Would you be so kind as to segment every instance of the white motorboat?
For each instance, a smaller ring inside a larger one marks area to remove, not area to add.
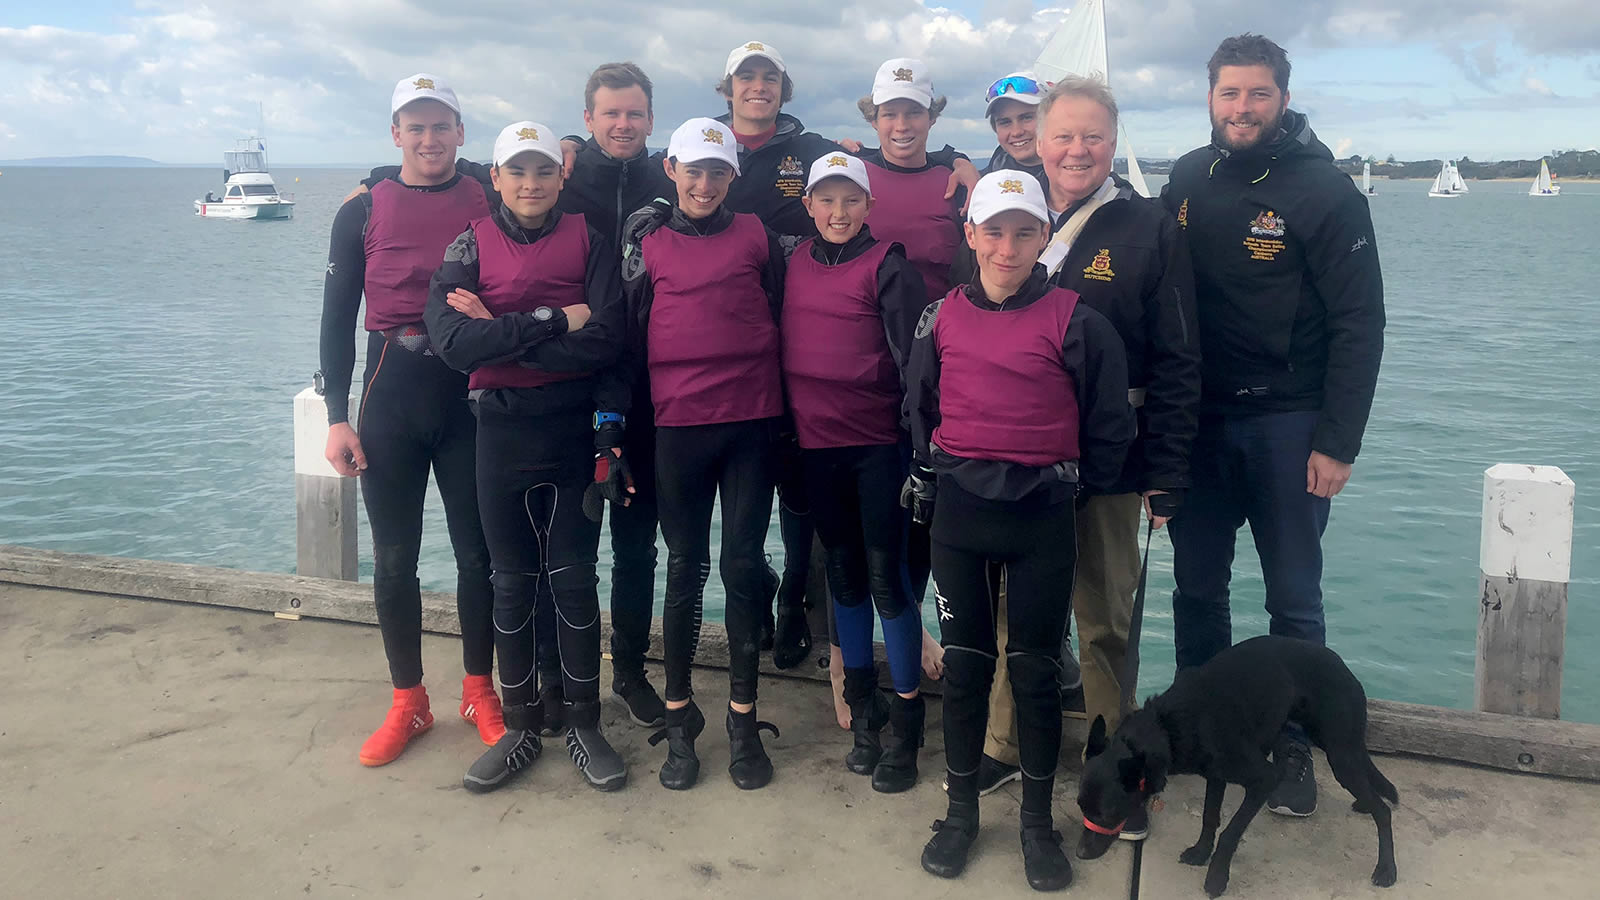
[[[236,219],[282,219],[291,217],[294,205],[293,195],[279,192],[267,169],[267,157],[263,142],[253,137],[241,140],[235,149],[224,152],[224,187],[220,197],[208,191],[206,197],[194,201],[195,214],[202,217]]]

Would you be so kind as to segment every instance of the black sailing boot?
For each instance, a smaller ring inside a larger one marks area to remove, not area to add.
[[[780,736],[777,727],[771,723],[757,720],[754,709],[747,713],[740,713],[729,707],[727,719],[727,728],[730,744],[729,774],[734,784],[742,790],[754,790],[766,786],[772,778],[773,766],[761,742],[760,730],[768,730],[776,737]]]
[[[627,772],[623,759],[607,741],[599,729],[600,705],[598,701],[571,703],[566,716],[566,744],[569,755],[591,787],[604,792],[619,790],[626,784]]]
[[[1037,891],[1062,891],[1071,884],[1073,877],[1071,865],[1061,847],[1063,837],[1048,824],[1041,827],[1022,827],[1021,840],[1025,874],[1030,886]]]
[[[917,757],[923,742],[926,707],[922,695],[907,700],[897,694],[890,699],[889,719],[893,732],[892,738],[882,755],[873,773],[872,788],[880,793],[897,793],[912,789],[918,778]]]
[[[880,733],[889,720],[890,708],[878,686],[878,674],[875,666],[859,668],[845,668],[843,696],[851,711],[850,729],[854,737],[854,746],[845,758],[846,769],[858,775],[872,775],[882,754]]]
[[[685,706],[677,709],[667,708],[664,714],[666,725],[650,737],[649,742],[653,747],[665,739],[668,743],[668,756],[660,769],[659,780],[663,787],[673,790],[686,790],[693,787],[697,781],[699,769],[699,760],[695,752],[694,742],[703,730],[706,722],[697,705],[692,700]]]
[[[944,878],[955,878],[961,875],[967,863],[970,851],[978,833],[979,819],[977,803],[951,800],[949,804],[946,818],[935,821],[932,826],[935,835],[926,843],[921,856],[921,865],[928,873]]]
[[[503,709],[506,731],[497,743],[488,749],[471,766],[463,779],[463,788],[476,793],[486,793],[503,786],[517,773],[531,765],[540,755],[542,746],[538,732],[543,723],[543,709],[541,703],[527,704],[508,704]]]

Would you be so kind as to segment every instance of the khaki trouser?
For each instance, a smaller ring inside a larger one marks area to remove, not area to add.
[[[1126,655],[1133,603],[1140,571],[1139,536],[1143,500],[1136,494],[1091,497],[1077,515],[1078,558],[1071,600],[1077,625],[1086,714],[1091,723],[1098,714],[1106,719],[1108,731],[1114,731],[1120,721],[1123,687],[1120,682]],[[990,697],[989,721],[984,753],[1000,762],[1016,766],[1018,759],[1014,707],[1006,666],[1006,595],[1002,580],[997,617],[999,655]]]

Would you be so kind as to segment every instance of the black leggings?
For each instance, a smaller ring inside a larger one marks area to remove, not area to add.
[[[720,572],[726,595],[725,618],[729,647],[730,701],[754,704],[757,696],[758,650],[765,570],[764,542],[772,514],[774,488],[770,456],[772,421],[766,419],[697,426],[660,426],[656,433],[656,483],[661,530],[668,549],[666,597],[663,621],[666,671],[666,699],[678,702],[692,697],[690,674],[697,646],[702,614],[702,589],[709,566],[710,525],[715,501],[721,500]]]
[[[422,613],[417,571],[423,525],[423,510],[430,466],[444,504],[448,530],[457,565],[457,599],[465,671],[476,676],[491,673],[494,649],[489,556],[480,522],[475,480],[475,421],[467,402],[467,376],[449,369],[438,357],[410,351],[371,332],[357,430],[368,464],[359,481],[373,539],[375,604],[378,622],[395,688],[412,688],[424,678],[421,651]]]
[[[1067,619],[1076,557],[1074,511],[1071,501],[1039,509],[1021,509],[984,501],[962,492],[947,477],[940,477],[932,526],[931,562],[945,658],[944,732],[951,801],[977,802],[977,777],[988,719],[989,696],[997,658],[996,619],[998,598],[990,571],[993,563],[1004,568],[1007,593],[1007,662],[1015,704],[1023,791],[1023,827],[1050,825],[1050,802],[1062,732],[1058,680],[1061,642]]]
[[[655,429],[647,414],[629,418],[624,440],[624,454],[635,482],[636,492],[626,507],[607,504],[613,558],[610,605],[612,630],[610,643],[614,672],[642,678],[649,637],[655,592],[658,514],[655,484]]]
[[[493,565],[495,639],[500,661],[500,682],[507,705],[534,702],[540,679],[534,660],[538,625],[535,609],[550,608],[564,698],[570,702],[594,702],[599,700],[600,634],[596,566],[600,526],[583,515],[581,501],[593,474],[593,433],[589,413],[581,410],[538,416],[512,416],[480,410],[478,441],[479,501]]]

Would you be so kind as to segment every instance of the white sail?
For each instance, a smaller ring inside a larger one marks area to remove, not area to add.
[[[1362,187],[1363,193],[1369,194],[1372,192],[1371,185],[1371,165],[1369,161],[1363,164],[1362,181]]]
[[[1453,162],[1450,167],[1452,190],[1459,193],[1468,193],[1469,189],[1461,175],[1457,166]]]
[[[1430,188],[1429,197],[1451,197],[1456,196],[1460,193],[1454,189],[1454,183],[1459,177],[1454,175],[1454,167],[1451,162],[1445,161]]]
[[[1109,72],[1104,6],[1102,0],[1079,0],[1072,8],[1063,23],[1048,40],[1032,68],[1036,76],[1047,81],[1054,82],[1068,75],[1096,77],[1113,86]],[[1118,147],[1128,160],[1128,180],[1141,196],[1153,196],[1141,171],[1125,125],[1120,125]]]
[[[1548,166],[1547,161],[1541,160],[1540,172],[1528,192],[1530,196],[1554,196],[1555,192],[1552,186],[1552,181]]]

